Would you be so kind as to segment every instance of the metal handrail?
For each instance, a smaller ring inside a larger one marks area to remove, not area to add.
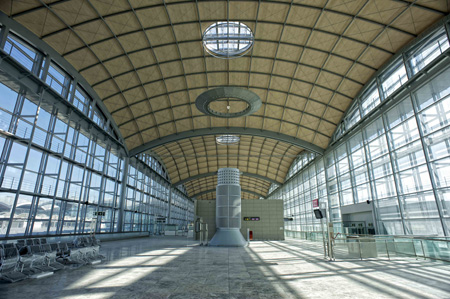
[[[450,237],[442,236],[432,236],[402,235],[377,235],[361,234],[339,233],[340,235],[347,236],[365,237],[372,238],[391,238],[391,239],[395,238],[416,239],[435,241],[443,241],[450,242]],[[321,235],[323,231],[296,231],[286,230],[286,232],[299,233],[305,233],[310,234],[312,233]]]
[[[331,243],[328,247],[332,250],[328,256],[333,260],[336,259],[335,252],[339,255],[343,253],[348,258],[358,258],[362,260],[364,258],[377,258],[379,254],[383,255],[385,254],[390,261],[392,255],[408,256],[412,257],[450,262],[450,239],[446,237],[414,236],[407,236],[403,235],[399,236],[387,235],[360,235],[340,233],[335,236],[331,237]],[[316,241],[320,241],[321,232],[296,232],[307,234],[305,237],[308,239],[308,234],[317,234],[317,238],[310,238]],[[346,247],[348,250],[348,256],[345,252]],[[378,245],[383,244],[384,249]],[[290,233],[295,231],[286,231]],[[353,246],[349,244],[355,244]],[[338,237],[340,235],[343,237]]]

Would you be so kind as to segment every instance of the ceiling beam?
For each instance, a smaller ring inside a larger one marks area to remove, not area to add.
[[[179,181],[173,184],[174,187],[181,185],[194,180],[211,176],[217,175],[217,172],[208,172],[210,173],[205,173],[193,176],[190,177]],[[280,185],[282,184],[270,178],[258,174],[245,172],[241,172],[241,175],[267,181],[273,184]]]
[[[191,198],[195,198],[208,193],[216,192],[216,189],[208,189],[210,190],[206,190],[193,195],[194,196],[190,196]],[[256,192],[244,189],[241,189],[241,193],[243,192],[251,194],[257,196],[258,198],[261,197],[266,198],[266,196],[262,194],[260,194]]]
[[[215,127],[213,128],[209,128],[186,131],[176,134],[169,135],[149,142],[130,150],[130,156],[134,156],[147,150],[156,148],[156,147],[181,140],[200,136],[228,134],[245,135],[257,136],[277,140],[300,147],[316,154],[323,155],[324,151],[325,150],[316,145],[301,139],[284,134],[270,131],[251,128],[233,127]]]

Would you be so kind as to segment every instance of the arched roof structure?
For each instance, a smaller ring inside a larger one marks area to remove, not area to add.
[[[109,111],[124,138],[127,149],[134,155],[150,149],[166,164],[172,183],[184,182],[189,194],[202,198],[214,198],[215,179],[213,174],[221,167],[238,167],[244,174],[242,183],[248,197],[265,196],[272,182],[283,183],[293,158],[305,149],[320,154],[328,146],[331,137],[354,97],[383,64],[416,36],[448,13],[448,1],[365,0],[241,1],[156,1],[122,0],[106,1],[94,0],[1,1],[0,9],[27,28],[58,52],[87,80]],[[229,119],[207,116],[196,110],[195,100],[203,91],[222,86],[234,86],[250,90],[261,97],[262,107],[250,116]],[[202,45],[202,34],[207,27],[217,21],[237,21],[246,24],[254,33],[254,46],[245,56],[234,59],[218,59],[207,53]],[[215,142],[214,136],[229,132],[241,136],[240,144],[231,146],[219,146]]]

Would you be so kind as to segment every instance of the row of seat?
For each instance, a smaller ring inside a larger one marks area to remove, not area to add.
[[[14,243],[10,243],[0,244],[0,279],[11,282],[15,282],[29,278],[36,278],[53,274],[53,272],[64,269],[68,265],[74,265],[79,266],[101,261],[104,257],[99,254],[100,244],[99,240],[94,237],[78,236],[70,242],[55,242],[51,243],[45,238],[21,239]]]

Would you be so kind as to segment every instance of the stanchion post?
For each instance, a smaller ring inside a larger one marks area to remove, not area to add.
[[[324,259],[326,259],[326,250],[325,235],[323,224],[323,218],[320,219],[321,224],[322,234],[323,243],[324,251]]]
[[[334,259],[334,255],[332,245],[332,240],[334,235],[333,228],[333,224],[332,222],[328,222],[327,228],[328,234],[328,252],[330,260],[332,260]]]

